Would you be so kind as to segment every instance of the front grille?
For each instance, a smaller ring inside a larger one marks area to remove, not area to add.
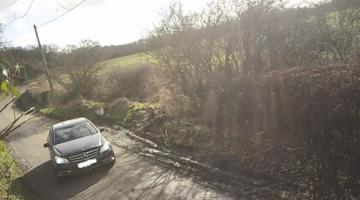
[[[83,161],[97,157],[97,156],[100,152],[100,148],[98,147],[96,148],[91,149],[81,152],[83,153],[76,154],[68,157],[68,160],[71,162],[79,162]]]

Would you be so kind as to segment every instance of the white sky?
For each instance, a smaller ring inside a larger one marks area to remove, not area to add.
[[[51,23],[45,26],[37,28],[43,44],[55,44],[61,46],[68,44],[77,44],[83,39],[89,39],[98,41],[103,45],[115,45],[127,43],[140,39],[160,20],[160,13],[162,9],[167,8],[172,1],[170,0],[87,0],[82,4],[71,12]],[[33,24],[39,25],[50,20],[66,11],[65,8],[70,9],[82,0],[35,0],[29,12],[24,18],[18,19],[10,25],[5,25],[11,22],[17,17],[24,15],[29,5],[32,0],[0,0],[0,22],[4,25],[3,30],[3,38],[15,46],[37,45],[33,28]],[[185,10],[200,10],[209,0],[182,0]],[[303,0],[290,0],[292,4],[297,4],[303,2]]]

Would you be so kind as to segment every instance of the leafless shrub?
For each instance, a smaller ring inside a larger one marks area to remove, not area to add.
[[[155,96],[155,92],[157,89],[157,85],[154,72],[149,65],[142,65],[130,66],[122,67],[118,67],[110,72],[99,78],[99,84],[95,89],[97,98],[103,100],[108,101],[119,98],[127,98],[131,100],[143,101],[147,98]]]
[[[79,47],[79,48],[71,50],[70,52],[65,52],[58,56],[55,69],[56,81],[66,89],[70,96],[74,95],[78,95],[86,97],[90,97],[94,89],[97,84],[97,73],[101,66],[97,63],[103,59],[103,55],[99,50],[94,42],[88,41],[83,41]]]

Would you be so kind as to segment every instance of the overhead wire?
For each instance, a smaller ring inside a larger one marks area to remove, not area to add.
[[[39,25],[38,26],[38,27],[42,27],[51,23],[57,20],[65,15],[69,13],[75,9],[87,0],[82,0],[73,7],[69,9],[65,12],[50,20],[46,22]]]
[[[56,1],[56,4],[65,10],[69,11],[69,9],[63,5]]]
[[[23,15],[19,17],[15,17],[15,19],[9,23],[8,24],[4,24],[5,27],[10,25],[16,21],[16,20],[21,19],[27,16],[34,2],[34,0],[31,0],[31,1],[26,11]]]
[[[18,0],[14,0],[11,4],[10,2],[10,6],[15,5],[13,4],[17,3]]]
[[[26,15],[27,17],[27,15],[29,12],[34,2],[34,0],[32,0],[29,5],[28,8],[25,13],[21,16],[16,19],[19,19],[24,18]]]

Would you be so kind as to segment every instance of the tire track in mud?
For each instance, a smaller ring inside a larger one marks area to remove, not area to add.
[[[231,173],[223,171],[211,166],[197,161],[188,156],[184,156],[171,151],[149,140],[139,136],[129,130],[115,124],[112,128],[106,127],[106,132],[105,134],[112,144],[131,151],[156,162],[167,168],[174,168],[185,176],[190,176],[199,183],[220,191],[227,193],[238,198],[252,199],[257,192],[257,188],[271,187],[272,184],[269,181],[256,179],[248,176]],[[257,196],[256,199],[260,199]]]

